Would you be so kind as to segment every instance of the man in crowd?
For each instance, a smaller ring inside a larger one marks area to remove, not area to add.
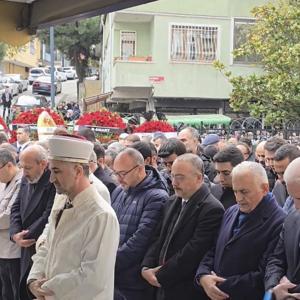
[[[9,89],[10,88],[5,88],[5,92],[3,93],[1,98],[3,107],[3,118],[5,121],[5,118],[6,108],[8,112],[7,117],[11,116],[10,115],[10,112],[12,97],[11,93]]]
[[[300,269],[299,248],[300,226],[300,219],[299,215],[300,205],[300,175],[299,171],[300,167],[300,158],[295,158],[287,167],[284,173],[284,180],[289,194],[294,200],[295,210],[289,214],[285,220],[283,228],[277,245],[274,252],[270,258],[266,269],[265,280],[265,287],[267,291],[271,290],[277,300],[294,299],[300,299]]]
[[[132,148],[127,148],[119,153],[114,162],[114,172],[120,184],[112,194],[112,205],[117,215],[120,224],[121,234],[116,263],[115,286],[115,290],[119,292],[129,300],[144,300],[151,299],[151,290],[149,286],[143,279],[141,275],[140,268],[143,258],[150,245],[156,227],[161,218],[164,204],[168,197],[167,189],[161,176],[157,170],[148,166],[145,167],[144,159],[140,152]]]
[[[236,197],[237,204],[228,209],[225,213],[215,246],[207,253],[199,266],[196,277],[196,281],[203,289],[205,293],[210,299],[253,300],[262,300],[264,292],[264,287],[263,283],[264,273],[268,258],[272,252],[278,240],[285,214],[278,205],[272,194],[268,193],[269,189],[267,176],[265,171],[260,164],[253,162],[243,162],[232,169],[232,181],[233,187]],[[207,299],[206,297],[200,298],[197,299]]]
[[[172,166],[176,158],[181,155],[186,153],[186,148],[184,144],[179,140],[175,138],[171,138],[167,140],[167,142],[162,145],[158,153],[158,155],[162,160],[162,164],[164,165],[165,169],[161,171],[168,184],[169,190],[169,194],[172,195],[175,193],[174,189],[172,184],[171,173]]]
[[[110,206],[97,192],[94,186],[90,184],[88,160],[93,149],[93,144],[88,141],[72,136],[53,136],[49,141],[49,164],[51,172],[50,180],[55,186],[57,192],[62,198],[51,212],[45,244],[39,247],[37,253],[33,258],[33,265],[28,278],[28,286],[32,294],[38,299],[44,299],[47,295],[50,299],[69,300],[74,299],[83,300],[90,299],[113,300],[113,285],[115,260],[119,237],[119,226],[114,212]]]
[[[287,192],[285,183],[284,178],[284,173],[288,165],[295,159],[300,156],[300,151],[297,146],[289,144],[285,144],[276,150],[274,158],[274,169],[278,178],[274,186],[273,191],[272,191],[275,197],[275,198],[280,206],[283,207],[288,197],[288,192]]]
[[[10,237],[21,249],[20,299],[23,300],[31,299],[27,292],[26,286],[26,282],[32,263],[31,257],[35,252],[35,242],[43,231],[51,211],[55,194],[55,186],[49,182],[50,176],[50,172],[48,168],[47,152],[41,146],[33,145],[22,151],[20,158],[20,164],[23,169],[24,176],[22,180],[20,190],[11,210],[10,227]]]
[[[157,150],[158,151],[160,150],[161,146],[167,142],[168,140],[166,136],[161,132],[157,132],[153,134],[153,137],[151,142],[152,142]]]
[[[277,178],[274,166],[274,158],[276,150],[286,143],[286,141],[278,137],[273,137],[269,139],[265,143],[264,147],[265,159],[265,165],[268,178],[270,191],[272,191],[276,182]]]
[[[110,193],[111,194],[117,186],[117,183],[111,175],[112,175],[112,170],[108,169],[108,168],[105,164],[105,150],[102,145],[98,143],[94,143],[94,152],[96,153],[97,163],[97,167],[95,171],[94,170],[94,175],[100,180],[101,180],[108,189]]]
[[[27,127],[20,127],[18,128],[16,133],[17,139],[16,143],[13,145],[15,146],[17,150],[17,154],[20,155],[20,153],[28,147],[30,143],[30,128],[26,126]]]
[[[264,167],[265,165],[265,152],[264,148],[266,141],[261,141],[257,146],[255,150],[255,158],[256,162],[257,162],[263,165]]]
[[[179,140],[180,140],[185,144],[187,152],[195,154],[199,156],[202,160],[204,164],[204,172],[207,176],[212,183],[216,175],[213,164],[210,160],[210,158],[205,156],[201,151],[201,148],[199,140],[200,138],[199,133],[195,128],[191,127],[187,127],[179,132],[178,136]]]
[[[236,201],[233,189],[232,188],[232,171],[234,167],[244,161],[243,155],[239,149],[235,146],[227,146],[222,150],[217,153],[214,157],[215,168],[219,178],[219,184],[213,185],[211,188],[212,194],[221,202],[225,209],[226,209],[236,204]]]
[[[175,159],[172,168],[172,181],[176,194],[168,201],[158,238],[148,251],[142,263],[143,268],[142,275],[147,282],[158,289],[156,299],[165,300],[192,300],[197,299],[199,293],[195,287],[193,281],[197,267],[204,255],[211,247],[218,231],[222,218],[224,210],[222,206],[211,194],[208,188],[204,183],[203,178],[203,163],[197,155],[191,154],[183,154]]]
[[[128,147],[129,146],[136,142],[139,142],[140,141],[140,137],[136,134],[130,134],[125,138],[124,145],[124,146]]]
[[[91,184],[94,185],[97,191],[102,198],[110,204],[111,202],[110,193],[108,189],[101,180],[97,178],[94,174],[94,173],[97,168],[97,157],[95,152],[93,150],[89,159],[89,172],[90,170],[89,179]]]
[[[6,149],[0,149],[0,298],[4,300],[15,300],[19,299],[20,262],[21,251],[19,246],[9,240],[9,236],[10,214],[12,206],[18,194],[20,187],[22,176],[22,172],[17,166],[15,158],[11,152]]]

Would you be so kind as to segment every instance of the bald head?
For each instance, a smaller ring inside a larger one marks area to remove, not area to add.
[[[256,160],[261,164],[264,165],[265,163],[265,149],[264,149],[266,141],[263,141],[259,143],[256,148],[255,153]]]
[[[289,164],[284,173],[284,179],[288,192],[288,193],[294,200],[295,208],[299,210],[300,208],[300,174],[299,170],[300,166],[300,157],[294,160]]]

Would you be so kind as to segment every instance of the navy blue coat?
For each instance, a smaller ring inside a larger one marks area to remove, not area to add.
[[[10,236],[12,240],[13,235],[22,231],[23,230],[29,230],[26,239],[33,239],[37,240],[43,231],[51,211],[56,191],[56,190],[53,184],[49,182],[50,174],[50,170],[46,170],[36,185],[35,191],[33,189],[33,185],[28,183],[27,179],[23,176],[19,193],[11,209],[10,224]],[[27,283],[26,282],[28,274],[32,265],[31,257],[35,254],[35,245],[30,247],[21,249],[21,267],[20,290],[20,300],[30,299],[26,290]]]
[[[149,247],[156,227],[161,218],[165,202],[168,198],[167,187],[165,182],[157,170],[147,166],[146,169],[147,175],[143,181],[134,188],[130,188],[126,191],[119,185],[111,195],[112,205],[118,218],[120,226],[120,241],[117,255],[115,271],[115,284],[120,290],[124,289],[139,290],[145,289],[148,285],[141,277],[141,263],[145,254]]]
[[[235,236],[232,233],[236,223],[239,213],[239,206],[235,205],[229,208],[225,213],[215,247],[209,251],[201,262],[197,272],[196,279],[198,280],[201,275],[210,274],[212,270],[219,276],[227,280],[217,286],[230,296],[230,300],[262,300],[264,293],[264,274],[268,258],[276,246],[285,216],[285,214],[276,201],[272,194],[268,193],[259,204],[249,215],[247,219]]]

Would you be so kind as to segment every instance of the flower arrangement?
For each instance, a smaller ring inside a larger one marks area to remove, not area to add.
[[[64,121],[62,117],[56,112],[48,108],[34,108],[36,109],[29,110],[25,112],[22,112],[19,114],[17,116],[12,122],[12,124],[37,124],[38,118],[39,116],[43,111],[47,111],[54,121],[56,125],[64,125]]]
[[[175,131],[172,125],[164,121],[157,121],[151,120],[153,121],[147,121],[145,122],[141,125],[135,128],[134,132],[137,133],[150,133],[159,131],[162,132],[173,132]]]
[[[2,129],[2,126],[4,131],[8,131],[8,128],[5,122],[1,116],[0,119],[0,129]]]
[[[77,120],[76,125],[81,125],[105,127],[110,127],[123,129],[126,128],[126,124],[123,121],[119,114],[114,112],[111,112],[105,109],[103,109],[95,112],[85,113]]]
[[[114,128],[119,128],[121,133],[126,127],[126,125],[123,120],[118,113],[112,112],[105,109],[101,109],[101,110],[94,112],[85,113],[77,120],[76,125],[83,126],[105,127]],[[118,132],[113,132],[102,133],[95,131],[96,139],[102,143],[106,143],[112,140],[118,140],[119,134]]]
[[[32,124],[36,125],[38,120],[39,115],[44,111],[47,111],[54,121],[56,125],[64,125],[64,121],[62,117],[56,112],[48,108],[34,108],[36,109],[29,110],[25,112],[22,112],[19,114],[17,116],[12,122],[12,124],[25,124],[32,125]],[[16,140],[16,132],[14,129],[11,133],[11,142],[15,142]],[[33,140],[37,139],[37,132],[33,134],[32,138]]]

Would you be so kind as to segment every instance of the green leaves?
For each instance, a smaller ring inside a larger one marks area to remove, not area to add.
[[[252,116],[259,117],[265,117],[265,123],[280,124],[288,119],[299,118],[300,114],[300,1],[279,0],[274,3],[269,3],[263,6],[254,8],[252,12],[257,21],[252,27],[249,33],[247,42],[234,52],[234,57],[243,56],[259,56],[261,61],[261,66],[264,71],[263,75],[255,74],[247,76],[235,76],[230,72],[226,68],[221,62],[215,62],[214,65],[229,81],[233,87],[232,93],[230,99],[230,105],[236,111],[249,111]]]

